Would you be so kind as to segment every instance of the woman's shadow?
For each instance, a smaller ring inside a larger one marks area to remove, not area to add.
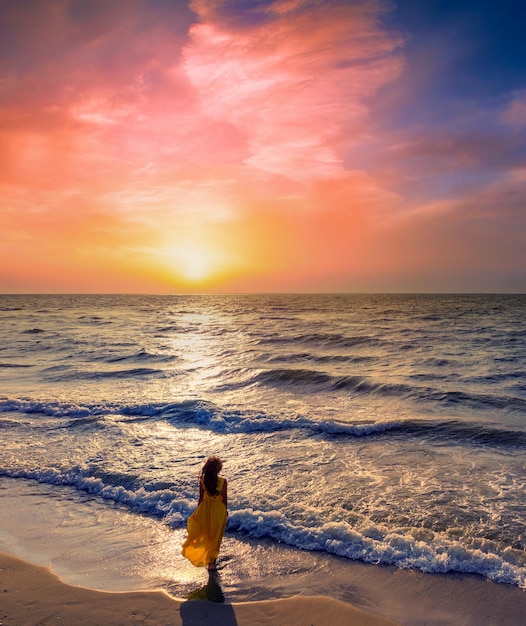
[[[181,604],[180,609],[180,613],[182,620],[182,626],[195,626],[205,624],[215,624],[219,623],[223,626],[237,626],[237,622],[232,604],[225,604],[225,598],[220,585],[218,575],[216,571],[210,571],[207,584],[195,590],[187,597],[187,601]],[[206,600],[209,602],[196,602],[196,600]],[[211,603],[219,604],[222,606],[211,606]]]

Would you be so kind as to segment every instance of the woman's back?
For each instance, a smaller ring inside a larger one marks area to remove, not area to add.
[[[208,499],[217,500],[222,501],[222,494],[225,482],[225,478],[218,476],[216,486],[216,493],[212,495],[206,488],[202,479],[201,480],[201,486],[203,494],[203,498]]]

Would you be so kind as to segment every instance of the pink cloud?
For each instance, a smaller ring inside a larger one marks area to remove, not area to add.
[[[503,113],[502,116],[502,121],[510,125],[521,128],[526,128],[526,89],[515,93],[509,105]]]
[[[250,21],[240,26],[236,20],[224,17],[229,3],[200,1],[191,4],[201,21],[190,29],[191,40],[184,50],[184,67],[198,95],[201,110],[206,117],[227,122],[247,133],[250,155],[245,161],[248,165],[301,181],[317,177],[341,176],[344,170],[342,154],[342,133],[346,134],[343,144],[352,144],[367,123],[368,101],[380,88],[400,74],[403,59],[395,53],[402,39],[380,26],[380,19],[386,8],[378,2],[336,3],[332,11],[319,2],[273,2],[265,9],[266,19]]]

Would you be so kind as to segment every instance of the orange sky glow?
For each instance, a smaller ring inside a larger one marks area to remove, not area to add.
[[[78,0],[2,2],[0,21],[0,292],[138,292],[142,293],[320,291],[524,291],[526,287],[525,219],[526,157],[520,145],[526,129],[526,89],[516,84],[497,86],[499,97],[483,98],[469,91],[438,93],[451,59],[433,57],[396,12],[396,4],[377,1],[268,0],[259,2],[128,0],[82,2]]]

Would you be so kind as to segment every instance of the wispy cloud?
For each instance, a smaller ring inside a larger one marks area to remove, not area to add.
[[[341,175],[344,171],[343,154],[346,144],[354,142],[368,121],[368,101],[380,88],[400,74],[403,58],[396,52],[402,41],[399,35],[388,31],[379,24],[386,7],[378,2],[335,3],[330,11],[324,2],[285,2],[265,3],[247,14],[243,24],[237,18],[235,3],[198,1],[191,4],[200,21],[190,29],[191,42],[184,48],[185,69],[198,95],[200,109],[206,117],[227,122],[246,133],[250,155],[244,160],[248,165],[301,181]]]
[[[518,128],[525,129],[526,127],[526,90],[521,90],[514,93],[510,103],[503,113],[502,118],[503,122]]]

